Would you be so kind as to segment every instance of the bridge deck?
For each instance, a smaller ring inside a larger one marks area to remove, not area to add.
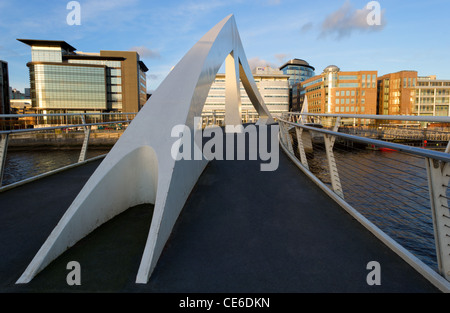
[[[312,183],[281,151],[278,171],[261,173],[258,161],[211,161],[204,171],[186,204],[148,284],[140,285],[134,283],[152,215],[152,205],[144,205],[132,208],[103,225],[58,258],[26,285],[14,284],[100,161],[93,162],[5,192],[0,195],[0,292],[58,292],[62,291],[139,292],[329,292],[437,292],[438,290],[363,227]],[[81,266],[81,286],[66,285],[67,265],[68,261],[78,261]],[[381,264],[381,286],[369,286],[365,280],[369,272],[366,267],[371,260]]]

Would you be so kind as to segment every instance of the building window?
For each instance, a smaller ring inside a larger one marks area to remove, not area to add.
[[[355,75],[340,75],[339,78],[341,80],[356,80],[359,78]]]
[[[36,107],[40,108],[59,109],[107,109],[106,100],[106,96],[105,67],[75,66],[52,65],[46,64],[36,64],[30,68],[30,76],[34,76],[33,83],[33,92],[38,95],[36,98]]]
[[[338,87],[343,88],[357,88],[359,87],[359,83],[339,83]]]
[[[62,53],[61,48],[45,47],[33,47],[32,50],[32,61],[35,62],[62,62]]]

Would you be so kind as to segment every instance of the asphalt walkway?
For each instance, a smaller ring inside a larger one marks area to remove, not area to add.
[[[280,151],[279,168],[272,172],[261,172],[259,161],[211,161],[200,178],[185,206],[148,284],[142,285],[134,283],[151,220],[153,205],[143,205],[131,208],[103,225],[63,254],[33,279],[29,284],[19,285],[15,283],[100,161],[94,162],[0,193],[0,292],[109,292],[250,293],[413,292],[440,292],[334,202],[315,185]],[[71,261],[78,261],[81,267],[81,286],[68,286],[66,264]],[[381,285],[368,286],[366,277],[371,272],[365,268],[370,261],[377,261],[381,267]]]

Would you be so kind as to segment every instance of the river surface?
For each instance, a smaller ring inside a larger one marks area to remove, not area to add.
[[[46,150],[36,150],[20,151],[8,150],[6,159],[5,172],[3,178],[3,185],[7,185],[16,182],[53,170],[75,163],[78,161],[80,150],[76,149],[64,149],[60,150],[54,149],[50,149]],[[91,149],[93,150],[88,150],[86,158],[87,159],[100,155],[108,153],[109,149]]]
[[[392,151],[388,152],[359,149],[335,149],[335,155],[345,200],[373,223],[431,267],[437,269],[432,220],[430,211],[426,169],[424,159]],[[14,151],[8,151],[3,183],[5,185],[15,182],[64,166],[77,162],[79,155],[79,150],[60,150]],[[325,153],[323,149],[315,147],[313,156],[309,159],[311,171],[318,175],[326,184],[330,183]],[[109,150],[89,150],[87,158],[107,153]]]
[[[345,200],[374,224],[428,265],[437,270],[435,245],[426,167],[424,158],[393,151],[377,151],[360,148],[347,149],[335,147],[334,151],[340,180]],[[315,146],[313,158],[310,156],[311,171],[317,175],[321,180],[331,187],[331,180],[329,174],[326,154],[323,148]]]

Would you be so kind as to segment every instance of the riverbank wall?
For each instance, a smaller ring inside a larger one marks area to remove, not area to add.
[[[54,132],[52,133],[31,133],[15,134],[10,136],[8,144],[8,149],[13,150],[29,150],[52,149],[80,149],[84,140],[84,132]],[[97,148],[102,149],[112,147],[117,141],[123,133],[123,131],[109,131],[107,132],[91,132],[89,139],[89,149],[93,149]]]

